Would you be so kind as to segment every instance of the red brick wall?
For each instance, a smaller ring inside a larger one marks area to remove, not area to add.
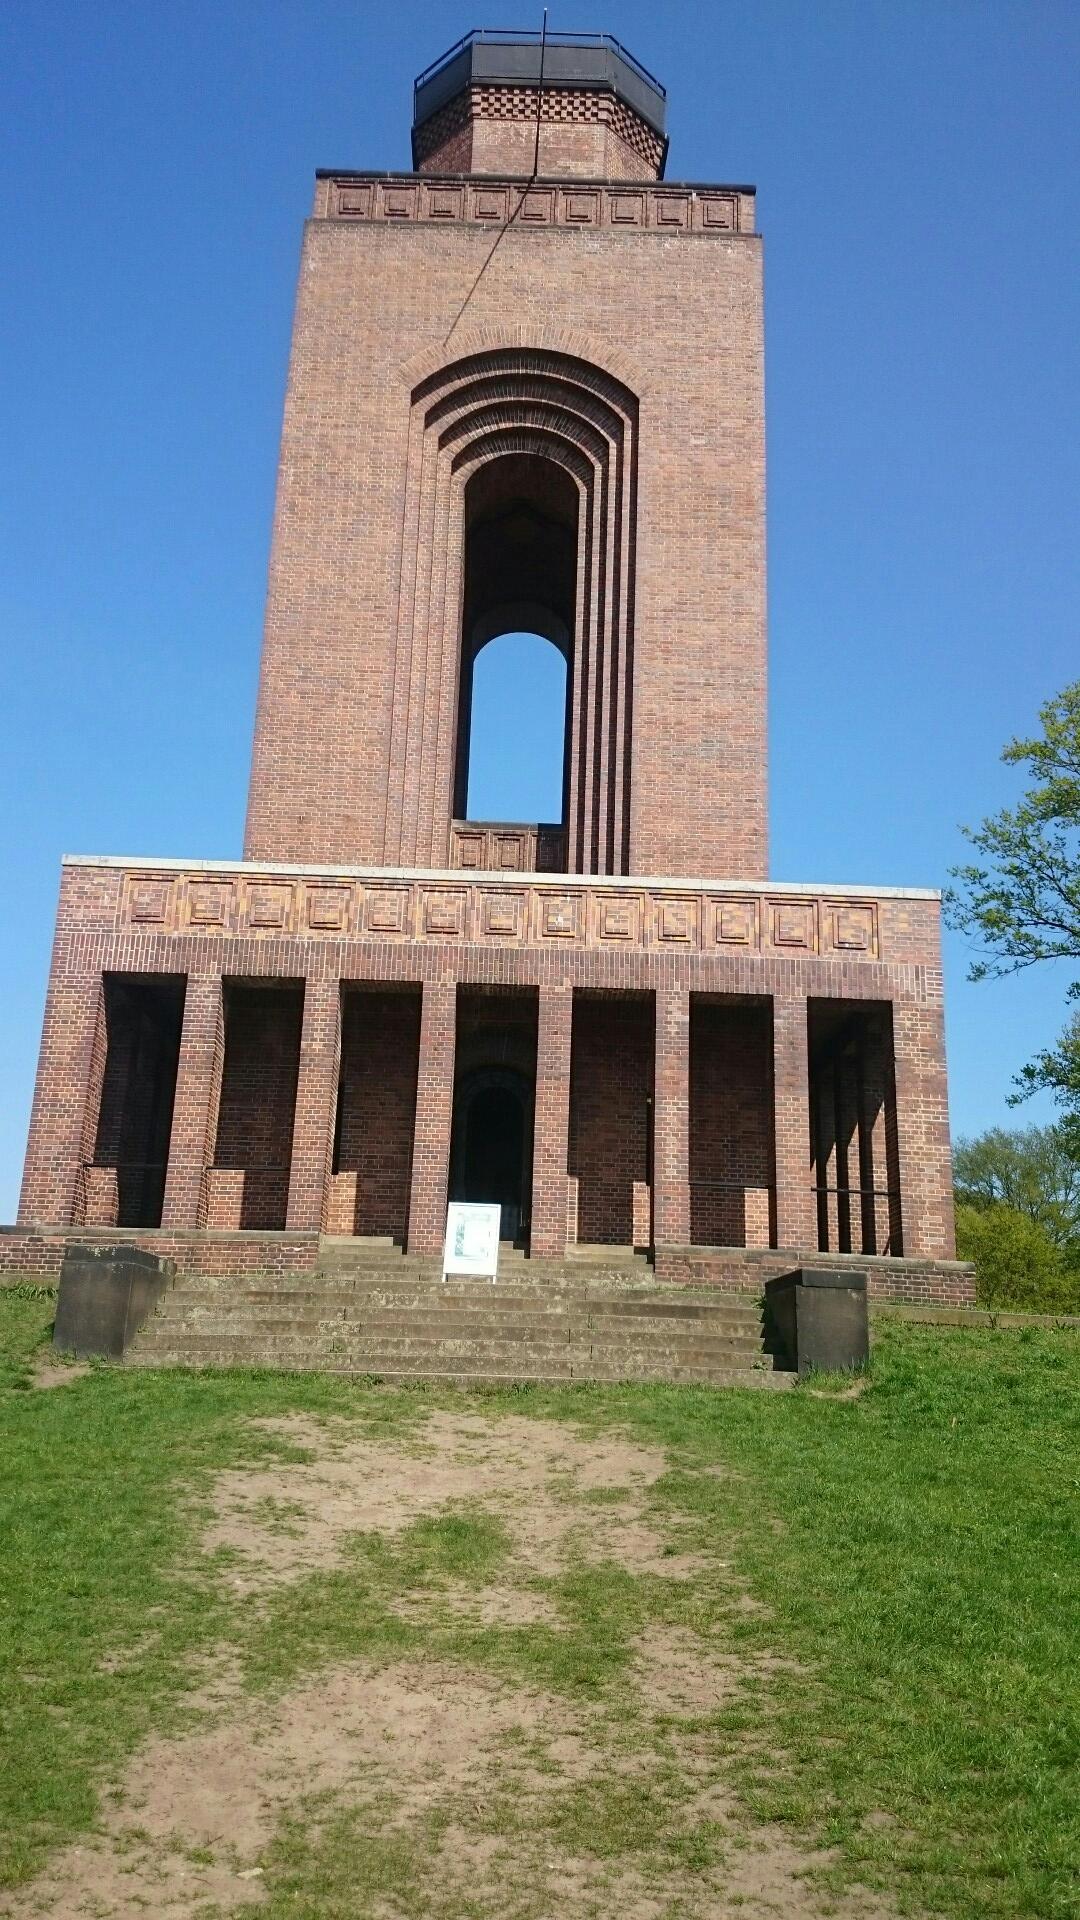
[[[420,1160],[413,1168],[412,1199],[422,1202],[423,1252],[441,1246],[451,1131],[457,981],[485,981],[532,992],[542,983],[652,995],[677,978],[692,995],[774,995],[778,1245],[799,1250],[818,1246],[810,1158],[806,999],[890,1003],[898,1034],[897,1115],[890,1151],[898,1164],[907,1257],[926,1255],[951,1244],[951,1203],[937,902],[923,897],[807,898],[631,884],[603,889],[555,881],[547,888],[524,876],[395,876],[173,871],[74,864],[66,866],[20,1218],[65,1227],[83,1220],[80,1167],[93,1150],[100,1090],[93,1064],[104,1059],[97,1019],[103,972],[187,975],[185,1015],[164,1219],[173,1230],[205,1224],[206,1165],[217,1129],[221,976],[420,985],[432,1000],[429,1045],[430,1086],[418,1094]],[[618,1203],[619,1225],[597,1219],[595,1140],[604,1136],[601,1105],[590,1129],[580,1109],[574,1148],[585,1184],[579,1235],[625,1233],[626,1193]],[[590,1043],[579,1020],[577,1080]],[[632,1149],[640,1168],[639,1200],[645,1198],[640,1138]]]
[[[695,996],[691,1001],[690,1122],[690,1238],[695,1246],[739,1247],[755,1243],[755,1233],[768,1240],[769,1205],[761,1200],[773,1183],[772,1028],[770,1004],[708,1001]]]
[[[332,1225],[337,1232],[390,1236],[403,1243],[407,1223],[420,1035],[420,996],[418,992],[347,992],[343,1003],[340,1102],[334,1173],[355,1175],[351,1219],[338,1218]]]
[[[431,187],[407,181],[394,199],[373,182],[369,216],[316,218],[306,231],[286,402],[246,842],[251,859],[445,866],[451,813],[464,481],[472,464],[531,447],[552,416],[535,371],[567,390],[568,367],[582,390],[559,415],[562,444],[547,440],[548,453],[570,465],[599,517],[581,522],[582,583],[590,551],[618,576],[618,594],[596,587],[578,603],[606,623],[601,649],[580,626],[574,676],[580,692],[597,664],[604,678],[583,703],[578,768],[588,810],[573,867],[583,871],[762,876],[766,869],[763,382],[760,248],[752,232],[703,223],[703,196],[645,185],[612,208],[600,193],[558,216],[557,191],[510,222],[510,188],[501,189],[508,225],[494,227],[461,186],[447,202],[452,217],[426,211]],[[486,355],[498,393],[461,420],[431,421],[422,383],[451,366],[466,370],[476,354]],[[725,208],[741,196],[718,189]]]
[[[571,1057],[571,1092],[568,1169],[577,1182],[577,1240],[583,1243],[634,1244],[634,1182],[645,1183],[649,1172],[649,1103],[653,1089],[655,1012],[651,1000],[616,994],[596,996],[577,994],[574,1000]]]
[[[207,1223],[211,1228],[284,1229],[286,1217],[303,1005],[302,987],[249,987],[230,982],[226,985],[224,1058],[214,1168],[244,1170],[240,1219],[210,1215]]]

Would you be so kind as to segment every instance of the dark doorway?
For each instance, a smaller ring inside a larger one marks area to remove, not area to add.
[[[449,1177],[449,1198],[477,1204],[498,1204],[502,1211],[500,1238],[522,1244],[527,1243],[531,1206],[532,1166],[538,1003],[537,990],[471,986],[458,989],[455,1090]]]
[[[501,1205],[500,1239],[519,1242],[526,1232],[531,1171],[531,1131],[532,1088],[524,1077],[510,1069],[495,1068],[468,1074],[459,1084],[455,1104],[455,1135],[451,1183],[452,1198],[471,1203]]]

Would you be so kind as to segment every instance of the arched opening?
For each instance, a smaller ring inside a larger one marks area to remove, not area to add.
[[[467,819],[474,821],[563,823],[566,781],[566,660],[561,651],[535,633],[514,632],[489,641],[477,653],[473,669],[467,807]]]
[[[565,468],[536,454],[506,454],[480,467],[466,486],[464,588],[454,802],[456,819],[520,820],[564,826],[568,816],[569,750],[578,542],[578,498],[575,483]],[[556,649],[562,664],[544,658],[542,642]],[[530,810],[536,798],[546,801],[546,812]]]

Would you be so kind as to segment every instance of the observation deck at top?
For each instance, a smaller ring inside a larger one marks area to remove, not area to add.
[[[414,84],[412,143],[414,167],[419,171],[504,172],[512,159],[528,174],[537,159],[539,172],[581,174],[591,165],[595,177],[662,178],[667,151],[665,88],[616,38],[603,33],[564,33],[480,28],[471,31],[419,75]],[[577,141],[552,139],[553,130],[574,127]]]

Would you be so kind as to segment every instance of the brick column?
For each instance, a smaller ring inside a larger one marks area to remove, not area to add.
[[[93,1154],[100,1104],[106,1053],[103,983],[100,974],[53,974],[47,995],[37,1076],[18,1215],[19,1224],[76,1225],[84,1219],[84,1166]]]
[[[224,1051],[224,1019],[221,975],[189,975],[187,981],[161,1226],[188,1230],[206,1226],[207,1174],[215,1148]]]
[[[777,1247],[808,1252],[818,1249],[816,1209],[812,1180],[807,1017],[806,997],[773,997],[774,1146],[776,1239]]]
[[[686,1246],[690,1243],[689,1133],[690,1093],[690,1038],[689,989],[679,986],[664,986],[657,990],[656,1007],[653,1148],[653,1239],[656,1246]]]
[[[568,1149],[573,991],[569,984],[542,985],[539,990],[536,1084],[534,1118],[532,1196],[530,1252],[533,1257],[562,1258],[567,1244]]]
[[[337,978],[305,980],[304,1008],[292,1143],[287,1219],[289,1229],[320,1231],[324,1230],[334,1137],[340,1057],[340,984]]]
[[[409,1252],[430,1255],[440,1253],[444,1243],[453,1106],[457,992],[454,980],[424,982],[422,1001],[418,1072],[407,1242]]]
[[[861,1186],[872,1193],[872,1198],[864,1198],[863,1215],[865,1250],[879,1254],[893,1253],[901,1233],[898,1200],[889,1197],[896,1187],[895,1110],[890,1009],[879,1009],[868,1019],[863,1038],[860,1101],[859,1161]],[[889,1013],[888,1029],[881,1013]]]
[[[955,1230],[942,1005],[893,1003],[896,1100],[896,1130],[901,1219],[904,1257],[955,1259]]]

